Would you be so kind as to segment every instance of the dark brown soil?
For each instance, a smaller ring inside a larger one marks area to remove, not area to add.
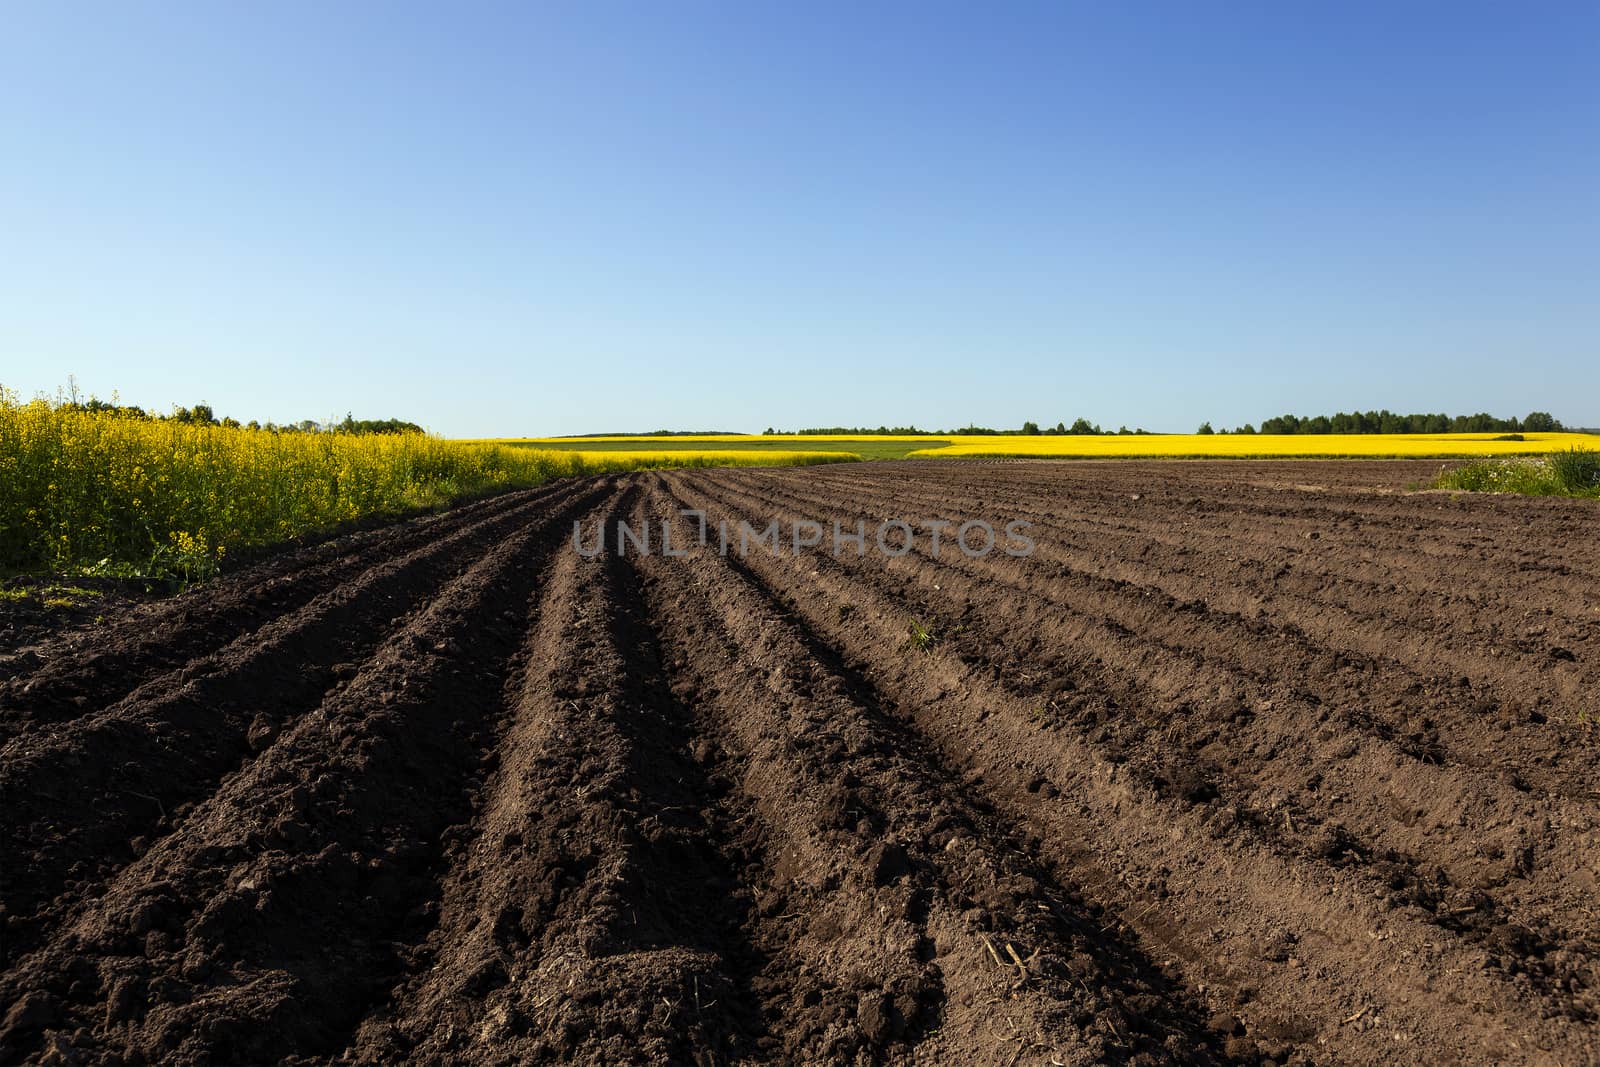
[[[0,580],[0,663],[5,663],[19,650],[37,645],[58,634],[125,613],[137,605],[168,598],[183,587],[181,582],[169,580],[121,579],[76,577],[14,576]]]
[[[918,463],[658,473],[566,483],[308,547],[159,603],[122,605],[53,634],[30,628],[0,657],[0,1062],[73,1063],[976,1063],[1597,1063],[1600,1043],[1600,513],[1593,502],[1406,492],[1433,463]],[[934,555],[924,537],[903,557],[696,549],[689,507],[728,521],[1026,520],[1038,547],[1031,557]],[[569,542],[574,519],[667,523],[684,555],[580,557]]]

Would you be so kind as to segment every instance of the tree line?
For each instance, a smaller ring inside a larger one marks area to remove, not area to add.
[[[784,431],[768,427],[764,432],[765,436],[792,434],[798,436],[1002,436],[1012,435],[1043,436],[1068,435],[1146,435],[1152,432],[1141,428],[1130,430],[1124,425],[1115,430],[1104,429],[1084,418],[1077,418],[1071,426],[1059,421],[1054,427],[1043,427],[1032,421],[1026,421],[1018,429],[1001,429],[972,425],[949,430],[932,430],[919,428],[914,425],[891,427],[821,427]]]
[[[92,399],[86,402],[58,405],[62,410],[114,415],[152,421],[169,421],[181,424],[205,425],[289,433],[393,434],[425,434],[423,426],[397,418],[355,420],[349,412],[342,420],[321,422],[309,419],[283,424],[253,420],[243,423],[233,417],[218,417],[210,405],[202,403],[190,407],[176,406],[170,414],[150,413],[136,405],[120,405]]]
[[[69,375],[68,386],[56,394],[52,406],[61,411],[108,415],[151,421],[166,421],[191,425],[204,425],[295,433],[394,434],[422,434],[426,430],[416,423],[395,418],[355,420],[350,412],[342,420],[321,422],[309,419],[282,424],[252,420],[244,424],[233,417],[219,417],[208,403],[198,403],[191,407],[175,406],[169,414],[150,412],[139,406],[120,404],[115,396],[108,402],[91,395],[88,399],[81,399],[76,379]]]
[[[1382,409],[1378,411],[1350,412],[1304,417],[1288,414],[1264,420],[1258,429],[1247,423],[1232,432],[1244,434],[1412,434],[1560,432],[1564,430],[1562,423],[1547,412],[1531,412],[1524,418],[1502,418],[1485,413],[1451,416],[1443,413],[1401,414]],[[1203,435],[1215,432],[1208,421],[1197,431]]]
[[[1236,434],[1415,434],[1561,432],[1567,428],[1549,413],[1534,411],[1523,417],[1500,418],[1486,413],[1453,416],[1441,413],[1401,414],[1383,410],[1360,412],[1340,412],[1333,415],[1299,416],[1290,413],[1264,420],[1258,428],[1249,422],[1231,431]],[[949,430],[925,430],[912,425],[903,426],[855,427],[841,426],[806,428],[791,432],[798,436],[962,436],[1147,435],[1152,431],[1122,426],[1113,431],[1079,417],[1069,426],[1063,422],[1042,429],[1037,422],[1025,421],[1019,429],[998,429],[973,425]],[[1227,428],[1216,430],[1208,420],[1195,431],[1202,435],[1231,433]],[[766,436],[792,433],[767,427]]]

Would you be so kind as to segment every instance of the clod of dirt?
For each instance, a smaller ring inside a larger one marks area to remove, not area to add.
[[[1535,851],[1533,845],[1527,844],[1515,848],[1512,853],[1512,869],[1517,876],[1526,878],[1533,873],[1535,862]]]
[[[1261,942],[1260,955],[1263,960],[1281,963],[1294,963],[1291,953],[1299,940],[1298,935],[1286,929],[1278,928],[1270,932]]]
[[[1224,1045],[1224,1050],[1228,1056],[1237,1062],[1250,1062],[1259,1059],[1259,1049],[1256,1043],[1243,1036],[1233,1036],[1228,1038]]]
[[[858,1003],[857,1021],[865,1037],[874,1045],[885,1045],[904,1035],[906,1024],[905,1019],[891,997],[887,994],[875,991],[862,995]]]
[[[1205,767],[1195,762],[1183,762],[1175,758],[1166,766],[1164,780],[1167,792],[1181,798],[1188,803],[1199,804],[1216,799],[1219,795],[1218,788]]]
[[[507,971],[503,963],[497,959],[492,959],[481,964],[467,977],[463,984],[463,992],[470,996],[481,996],[503,985],[509,980]]]
[[[893,842],[884,842],[874,847],[869,856],[873,884],[880,887],[888,885],[910,872],[909,856],[903,846]]]
[[[25,995],[12,1006],[0,1027],[0,1041],[7,1041],[13,1036],[41,1030],[53,1025],[60,1018],[60,1002],[54,997],[44,992],[33,992]]]
[[[253,752],[260,752],[270,745],[277,735],[279,728],[276,722],[264,714],[259,714],[251,721],[247,734],[247,743]]]
[[[167,911],[159,901],[152,900],[141,904],[130,920],[130,929],[133,934],[142,936],[165,926],[168,921]]]
[[[105,1018],[108,1026],[142,1015],[145,1005],[145,994],[142,983],[137,979],[130,977],[119,978],[113,985],[107,997]]]

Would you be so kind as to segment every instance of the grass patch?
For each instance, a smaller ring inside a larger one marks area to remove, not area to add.
[[[1600,452],[1574,448],[1550,455],[1547,460],[1557,483],[1570,493],[1593,495],[1600,494]]]
[[[1575,448],[1538,457],[1490,458],[1474,461],[1441,473],[1435,483],[1436,488],[1475,492],[1516,493],[1526,495],[1583,497],[1600,499],[1600,451]]]
[[[47,588],[45,592],[52,595],[91,599],[100,597],[104,594],[98,590],[68,585],[55,585]]]
[[[54,584],[43,584],[34,586],[22,585],[0,589],[0,603],[22,605],[36,598],[45,609],[57,609],[78,607],[87,602],[101,598],[105,595],[99,590],[74,585]]]
[[[907,649],[922,652],[929,652],[934,648],[938,640],[935,634],[920,621],[914,618],[908,621],[908,630]]]

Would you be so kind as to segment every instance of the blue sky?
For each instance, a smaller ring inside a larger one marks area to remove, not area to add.
[[[1572,424],[1600,425],[1600,5],[1588,3],[1001,3],[585,3],[32,4],[9,6],[0,46],[0,383],[28,394],[77,378],[85,389],[155,408],[203,400],[242,419],[406,416],[451,436],[894,423],[1015,425],[1077,418],[1170,430],[1345,408],[1553,413]]]

